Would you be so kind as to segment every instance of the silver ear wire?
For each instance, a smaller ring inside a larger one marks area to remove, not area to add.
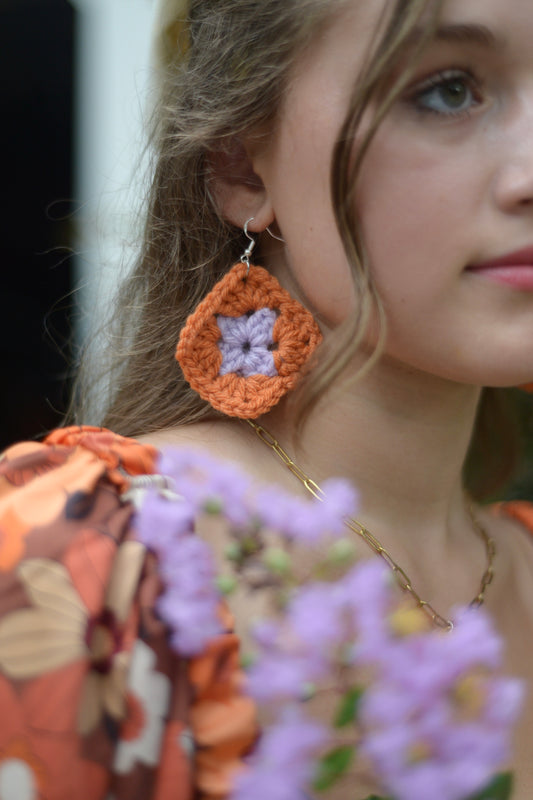
[[[248,233],[248,224],[255,218],[253,217],[247,220],[244,224],[243,229],[245,235],[248,239],[250,243],[240,258],[241,263],[246,264],[247,268],[247,276],[250,269],[250,257],[254,249],[256,244],[256,240]]]
[[[285,241],[282,237],[278,236],[272,232],[268,226],[267,226],[266,230],[272,238],[273,238],[283,243],[285,243]]]

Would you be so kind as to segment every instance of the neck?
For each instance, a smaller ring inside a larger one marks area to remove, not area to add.
[[[389,533],[389,543],[397,549],[403,543],[408,551],[413,549],[413,536],[417,546],[436,557],[449,547],[453,536],[461,535],[470,527],[464,505],[461,474],[473,427],[480,390],[410,371],[384,361],[366,377],[347,389],[329,391],[320,406],[313,411],[305,428],[300,445],[293,453],[300,466],[318,483],[328,477],[342,476],[352,481],[360,491],[361,503],[358,515],[362,522],[380,537]],[[290,408],[279,407],[266,417],[263,424],[287,448],[292,448],[290,433],[293,425]]]

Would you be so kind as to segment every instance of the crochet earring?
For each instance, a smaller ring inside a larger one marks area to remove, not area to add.
[[[252,218],[244,224],[244,233],[249,243],[240,260],[213,288],[188,319],[181,333],[175,355],[190,386],[215,409],[228,415],[245,419],[254,419],[269,411],[296,383],[303,367],[321,340],[321,333],[310,312],[292,298],[266,269],[249,264],[256,241],[247,231]]]

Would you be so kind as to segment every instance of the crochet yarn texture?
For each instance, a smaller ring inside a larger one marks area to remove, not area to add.
[[[188,319],[181,333],[175,355],[190,386],[214,408],[230,416],[254,419],[269,411],[296,383],[303,367],[322,338],[319,328],[309,311],[291,297],[268,271],[260,267],[238,263],[215,286]]]

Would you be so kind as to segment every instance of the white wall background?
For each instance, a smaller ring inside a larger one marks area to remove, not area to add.
[[[81,312],[79,336],[86,337],[90,325],[111,295],[121,272],[133,259],[138,234],[136,213],[146,187],[146,158],[143,165],[143,149],[146,143],[146,110],[150,84],[149,64],[154,11],[154,0],[71,0],[78,13],[76,52],[76,202],[79,207],[76,273],[77,296]]]

